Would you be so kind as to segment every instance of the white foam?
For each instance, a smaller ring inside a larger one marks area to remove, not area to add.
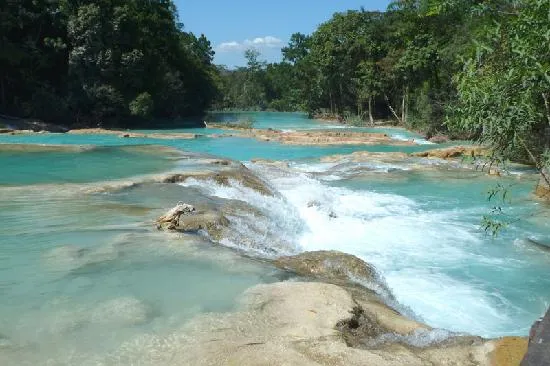
[[[480,207],[461,209],[439,209],[421,204],[410,198],[401,195],[329,186],[322,177],[315,179],[315,174],[322,174],[335,180],[356,168],[356,164],[313,164],[310,169],[304,164],[293,170],[248,163],[249,168],[269,182],[280,195],[268,197],[234,182],[229,187],[210,182],[188,180],[182,185],[193,185],[213,196],[244,201],[262,212],[267,217],[261,218],[244,215],[231,218],[233,230],[238,236],[225,239],[222,244],[271,256],[301,251],[324,250],[337,250],[355,255],[376,267],[394,295],[381,294],[392,306],[435,327],[484,336],[496,336],[527,332],[524,326],[515,326],[518,316],[525,317],[525,311],[518,308],[485,283],[476,281],[476,276],[468,274],[470,264],[492,268],[506,265],[502,258],[484,254],[477,248],[487,245],[471,217],[481,217]]]
[[[396,140],[403,141],[412,141],[417,144],[424,145],[431,145],[435,143],[422,138],[416,138],[396,133],[393,134],[391,134],[391,138]]]

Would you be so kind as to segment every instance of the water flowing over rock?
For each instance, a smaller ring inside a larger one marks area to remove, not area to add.
[[[265,195],[272,196],[274,195],[273,191],[269,187],[266,182],[259,178],[244,166],[240,166],[237,168],[222,169],[217,171],[202,171],[179,173],[171,174],[160,179],[160,182],[167,183],[173,183],[184,182],[190,178],[205,180],[210,179],[221,185],[228,186],[230,185],[230,180],[236,181],[247,187],[255,190]],[[218,165],[223,167],[223,163]]]

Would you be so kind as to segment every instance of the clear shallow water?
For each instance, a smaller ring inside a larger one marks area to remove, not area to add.
[[[405,163],[339,164],[320,164],[319,157],[356,151],[418,151],[431,146],[400,147],[388,146],[305,147],[283,145],[242,138],[201,138],[190,140],[125,139],[106,135],[54,135],[0,136],[0,142],[100,146],[107,148],[72,151],[0,153],[0,223],[0,364],[43,364],[48,357],[59,364],[77,364],[109,352],[145,334],[166,334],[175,331],[188,319],[203,312],[232,310],[236,296],[254,284],[278,280],[280,275],[269,266],[241,256],[222,246],[214,246],[202,235],[171,236],[155,231],[151,222],[177,201],[214,206],[231,199],[245,201],[265,215],[264,219],[245,214],[231,218],[234,235],[221,241],[226,246],[247,251],[251,241],[256,247],[250,254],[268,256],[305,250],[334,249],[352,253],[375,265],[390,286],[401,310],[426,321],[429,325],[486,336],[526,335],[531,322],[540,315],[550,300],[550,254],[527,244],[525,237],[548,243],[550,234],[548,209],[529,198],[534,181],[528,177],[514,178],[512,216],[540,214],[513,224],[494,240],[479,229],[480,218],[492,207],[486,200],[486,191],[498,181],[473,170],[428,169],[417,171]],[[133,180],[133,176],[175,169],[183,164],[171,150],[158,150],[162,145],[200,153],[208,153],[243,161],[280,193],[274,198],[265,197],[237,184],[225,188],[212,182],[189,181],[181,185],[149,184],[100,193],[87,189],[112,179]],[[308,126],[309,121],[300,116],[281,114],[265,119],[261,113],[257,116],[267,127]],[[246,162],[254,158],[288,160],[292,168],[284,169]],[[153,147],[133,146],[150,143]]]
[[[142,148],[138,146],[125,149],[101,148],[86,148],[63,151],[52,150],[48,151],[40,151],[39,147],[32,152],[18,151],[3,151],[0,144],[0,164],[2,171],[0,178],[0,185],[18,185],[42,183],[57,183],[61,182],[76,183],[122,178],[142,174],[162,172],[168,170],[173,164],[169,156],[161,153],[150,147]]]

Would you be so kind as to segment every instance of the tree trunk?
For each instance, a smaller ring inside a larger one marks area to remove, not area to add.
[[[407,123],[408,119],[409,111],[409,89],[408,84],[405,89],[405,116],[404,123]]]
[[[1,79],[0,77],[0,100],[2,108],[4,111],[5,113],[7,110],[6,102],[5,89],[5,80],[3,76]]]
[[[343,91],[342,82],[340,78],[339,85],[339,97],[340,95],[339,102],[338,113],[341,114],[341,110],[344,105],[343,98]]]
[[[368,105],[369,121],[371,126],[375,125],[374,124],[374,121],[372,113],[372,97],[369,97],[368,101]]]
[[[395,110],[391,105],[388,97],[387,98],[387,95],[384,96],[389,109],[390,109],[391,112],[397,120],[399,124],[402,124],[402,121],[397,114]]]
[[[404,86],[403,91],[402,99],[401,112],[401,120],[404,125],[407,121],[407,117],[408,99],[408,86]]]
[[[334,114],[333,105],[332,90],[329,90],[329,94],[330,108],[330,112],[332,116]]]

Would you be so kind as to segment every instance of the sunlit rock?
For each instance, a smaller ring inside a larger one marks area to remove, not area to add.
[[[237,312],[220,314],[203,314],[195,318],[177,332],[167,337],[152,336],[140,338],[133,342],[126,344],[111,356],[110,360],[126,364],[161,365],[313,365],[340,366],[351,365],[491,365],[491,353],[495,343],[478,338],[461,337],[435,332],[410,332],[410,338],[387,336],[384,343],[369,347],[368,339],[374,340],[392,332],[392,328],[379,323],[378,317],[360,304],[369,320],[361,319],[363,313],[358,308],[358,299],[348,289],[331,284],[312,282],[281,282],[276,284],[258,285],[246,291],[240,301],[241,307]],[[345,329],[363,328],[364,332],[357,332],[357,347],[350,345]],[[354,316],[359,323],[354,323]]]
[[[353,255],[335,251],[315,251],[313,252],[305,252],[297,255],[280,257],[274,261],[275,265],[281,268],[292,271],[302,276],[313,276],[317,278],[344,283],[348,283],[353,278],[362,279],[372,281],[376,279],[376,273],[373,267]]]
[[[487,154],[487,149],[483,147],[479,146],[454,146],[446,148],[427,150],[428,151],[419,152],[411,154],[412,156],[421,157],[436,158],[445,159],[465,157],[473,157],[482,156]]]
[[[165,214],[161,216],[157,219],[157,229],[174,230],[179,224],[179,222],[182,215],[186,215],[191,213],[195,211],[195,207],[191,205],[183,203],[184,202],[179,202],[176,206],[171,209]]]

